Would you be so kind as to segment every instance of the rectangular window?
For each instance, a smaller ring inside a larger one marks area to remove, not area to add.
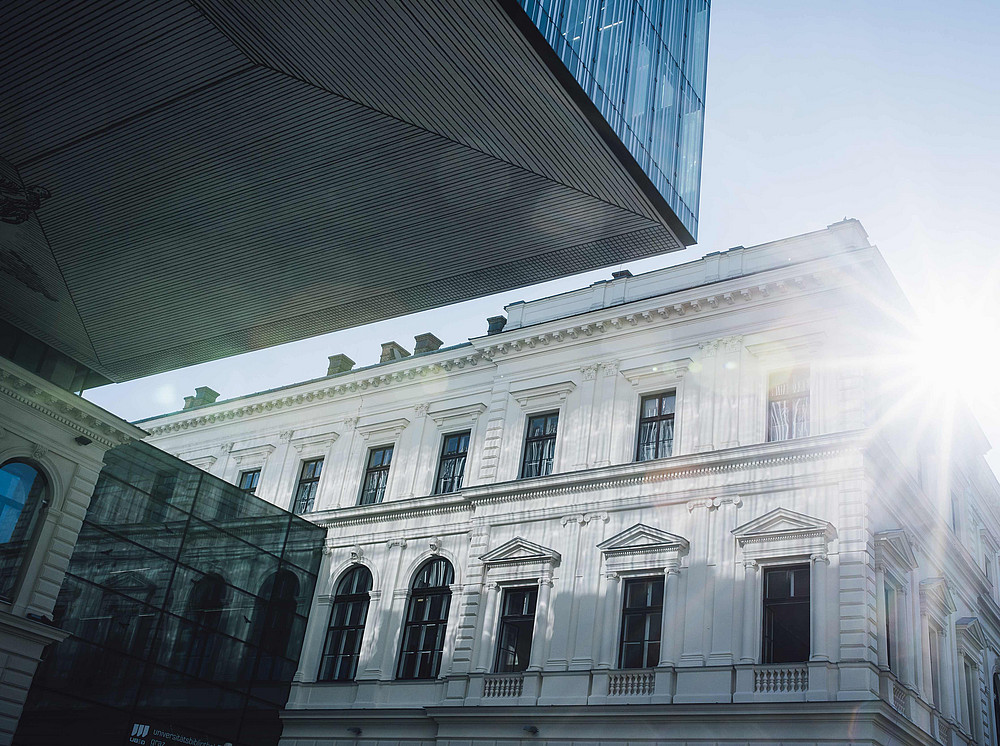
[[[529,417],[520,478],[528,478],[548,475],[552,473],[558,418],[558,413],[550,413]]]
[[[774,373],[769,377],[768,394],[768,441],[773,442],[809,436],[810,426],[810,398],[809,383],[810,373],[808,368],[798,368],[793,370]]]
[[[942,702],[941,697],[941,644],[942,632],[936,626],[931,625],[929,631],[929,652],[931,672],[931,692],[934,706],[940,707]]]
[[[253,494],[258,486],[259,478],[261,473],[261,469],[257,469],[253,470],[243,471],[240,475],[238,485],[240,489]]]
[[[674,435],[675,391],[669,391],[641,397],[636,460],[643,461],[667,457],[671,455]]]
[[[526,670],[529,663],[537,597],[537,586],[522,588],[512,588],[504,591],[502,602],[502,613],[499,626],[497,657],[495,667],[496,673],[520,672]]]
[[[303,462],[293,504],[293,513],[302,515],[313,511],[318,484],[321,474],[324,459],[320,458]]]
[[[435,485],[435,494],[443,494],[461,490],[469,444],[470,432],[464,432],[445,436],[440,457],[437,479]]]
[[[894,649],[897,640],[898,618],[896,603],[898,592],[887,580],[884,585],[885,597],[885,609],[886,613],[885,624],[886,653],[889,670],[898,675],[897,664],[897,656]]]
[[[619,657],[619,667],[623,669],[656,667],[659,663],[664,591],[664,577],[629,579],[625,581],[623,591],[624,595]]]
[[[387,484],[393,451],[393,445],[382,447],[369,450],[368,459],[360,496],[359,505],[365,505],[374,504],[382,502]]]
[[[966,698],[965,707],[969,729],[974,741],[978,743],[980,739],[979,734],[979,722],[981,718],[981,709],[979,705],[980,698],[978,669],[972,665],[966,660],[963,673],[965,677],[965,694]]]
[[[809,658],[810,650],[810,569],[808,565],[767,569],[764,574],[763,633],[762,663],[767,664],[806,662]]]

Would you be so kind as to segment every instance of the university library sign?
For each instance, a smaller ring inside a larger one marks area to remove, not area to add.
[[[126,743],[141,746],[232,746],[231,742],[222,743],[214,740],[209,741],[199,736],[192,736],[186,735],[174,729],[167,731],[156,728],[144,723],[134,723],[131,728],[131,732]]]

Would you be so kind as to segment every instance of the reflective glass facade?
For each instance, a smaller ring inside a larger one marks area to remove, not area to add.
[[[697,238],[706,78],[710,0],[517,0],[611,126],[690,233]]]
[[[296,667],[320,561],[324,530],[145,444],[137,443],[110,451],[95,491],[55,610],[55,623],[71,635],[50,650],[33,683],[15,742],[27,744],[126,744],[136,724],[213,745],[274,746],[280,737],[279,709],[284,705]]]

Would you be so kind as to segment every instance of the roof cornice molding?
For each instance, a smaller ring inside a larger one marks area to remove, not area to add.
[[[782,297],[800,295],[831,287],[844,281],[845,275],[842,267],[834,265],[803,270],[801,266],[765,271],[769,273],[782,273],[779,277],[742,276],[648,298],[628,302],[622,305],[601,308],[567,317],[542,322],[469,340],[486,359],[493,360],[500,356],[511,357],[528,354],[536,348],[567,343],[609,333],[620,332],[643,326],[654,327],[699,315],[725,312],[727,308],[739,305],[749,306],[766,304]]]
[[[606,334],[615,335],[639,326],[658,327],[690,316],[724,311],[730,306],[765,304],[778,297],[799,295],[830,287],[844,279],[843,269],[838,263],[829,263],[806,271],[802,265],[769,270],[756,275],[744,276],[611,307],[470,340],[472,347],[439,361],[409,359],[337,376],[339,383],[326,379],[288,386],[269,396],[267,392],[200,408],[201,415],[184,417],[184,412],[162,416],[163,424],[154,424],[150,418],[149,435],[159,436],[271,413],[285,409],[297,409],[330,399],[444,374],[485,363],[492,364],[500,358],[513,358],[531,353],[535,348],[567,344]],[[783,273],[779,277],[767,279],[760,275]]]
[[[487,362],[485,357],[476,351],[434,362],[423,361],[418,364],[399,364],[403,361],[395,361],[391,369],[383,371],[364,370],[337,375],[338,383],[327,379],[292,385],[275,392],[264,392],[199,408],[203,415],[185,417],[183,412],[150,419],[144,422],[165,421],[161,424],[148,426],[148,433],[153,436],[159,436],[251,417],[265,416],[279,411],[313,406],[327,400],[399,384],[410,383],[430,376],[434,377]],[[291,393],[296,388],[308,389]]]
[[[94,404],[54,385],[0,357],[0,394],[28,407],[107,448],[111,448],[144,438],[148,434],[143,430],[117,417]]]

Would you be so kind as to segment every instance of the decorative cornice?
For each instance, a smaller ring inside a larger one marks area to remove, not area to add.
[[[688,372],[693,362],[691,358],[685,357],[654,365],[647,365],[621,370],[622,375],[636,388],[645,382],[662,380],[668,382],[679,380]]]
[[[816,436],[821,442],[814,442],[809,448],[805,438],[795,441],[796,450],[789,452],[790,441],[771,444],[762,444],[735,452],[727,451],[722,459],[718,453],[685,455],[654,461],[631,463],[525,480],[516,480],[499,484],[464,487],[462,494],[476,503],[491,503],[517,500],[526,497],[551,497],[600,489],[652,483],[735,472],[755,468],[772,467],[784,464],[800,463],[861,453],[860,445],[845,442],[849,437],[837,436]],[[710,499],[705,506],[711,509],[717,506]]]
[[[462,424],[472,425],[487,408],[486,404],[479,402],[468,405],[438,409],[433,411],[429,411],[428,415],[434,422],[438,426],[456,426]]]
[[[226,402],[201,408],[203,412],[218,406],[218,411],[208,411],[198,416],[158,425],[150,425],[148,431],[151,436],[158,436],[270,413],[288,409],[295,409],[314,405],[329,399],[346,396],[376,388],[390,386],[432,376],[438,376],[468,367],[473,367],[488,359],[477,351],[432,363],[425,363],[389,372],[372,375],[361,375],[372,371],[360,371],[354,374],[343,374],[337,377],[348,379],[343,382],[324,386],[295,394],[285,394],[222,409]],[[298,384],[287,387],[308,386],[312,384]],[[349,424],[345,419],[345,429],[350,429]]]
[[[111,448],[144,438],[147,433],[139,428],[123,421],[81,398],[58,388],[0,358],[0,393],[85,436],[107,448]]]
[[[572,325],[562,325],[555,321],[540,323],[549,331],[531,331],[526,327],[472,340],[473,349],[463,348],[462,353],[438,362],[408,361],[396,361],[384,365],[397,369],[381,373],[378,366],[336,376],[340,383],[330,383],[299,393],[284,393],[250,403],[224,408],[225,402],[201,408],[207,410],[218,406],[217,411],[160,425],[149,424],[149,435],[158,436],[288,409],[309,406],[325,400],[447,373],[483,363],[494,363],[498,357],[526,354],[539,347],[572,343],[608,333],[626,331],[634,327],[664,325],[687,315],[725,311],[728,306],[764,300],[782,283],[788,291],[805,292],[824,285],[824,277],[835,269],[804,272],[790,280],[759,283],[724,292],[697,294],[677,301],[665,302],[667,296],[633,301],[626,305],[646,309],[623,313],[624,307],[600,309],[584,314],[594,319]],[[602,363],[603,374],[614,377],[618,372],[618,361]],[[316,384],[297,384],[304,387]]]

